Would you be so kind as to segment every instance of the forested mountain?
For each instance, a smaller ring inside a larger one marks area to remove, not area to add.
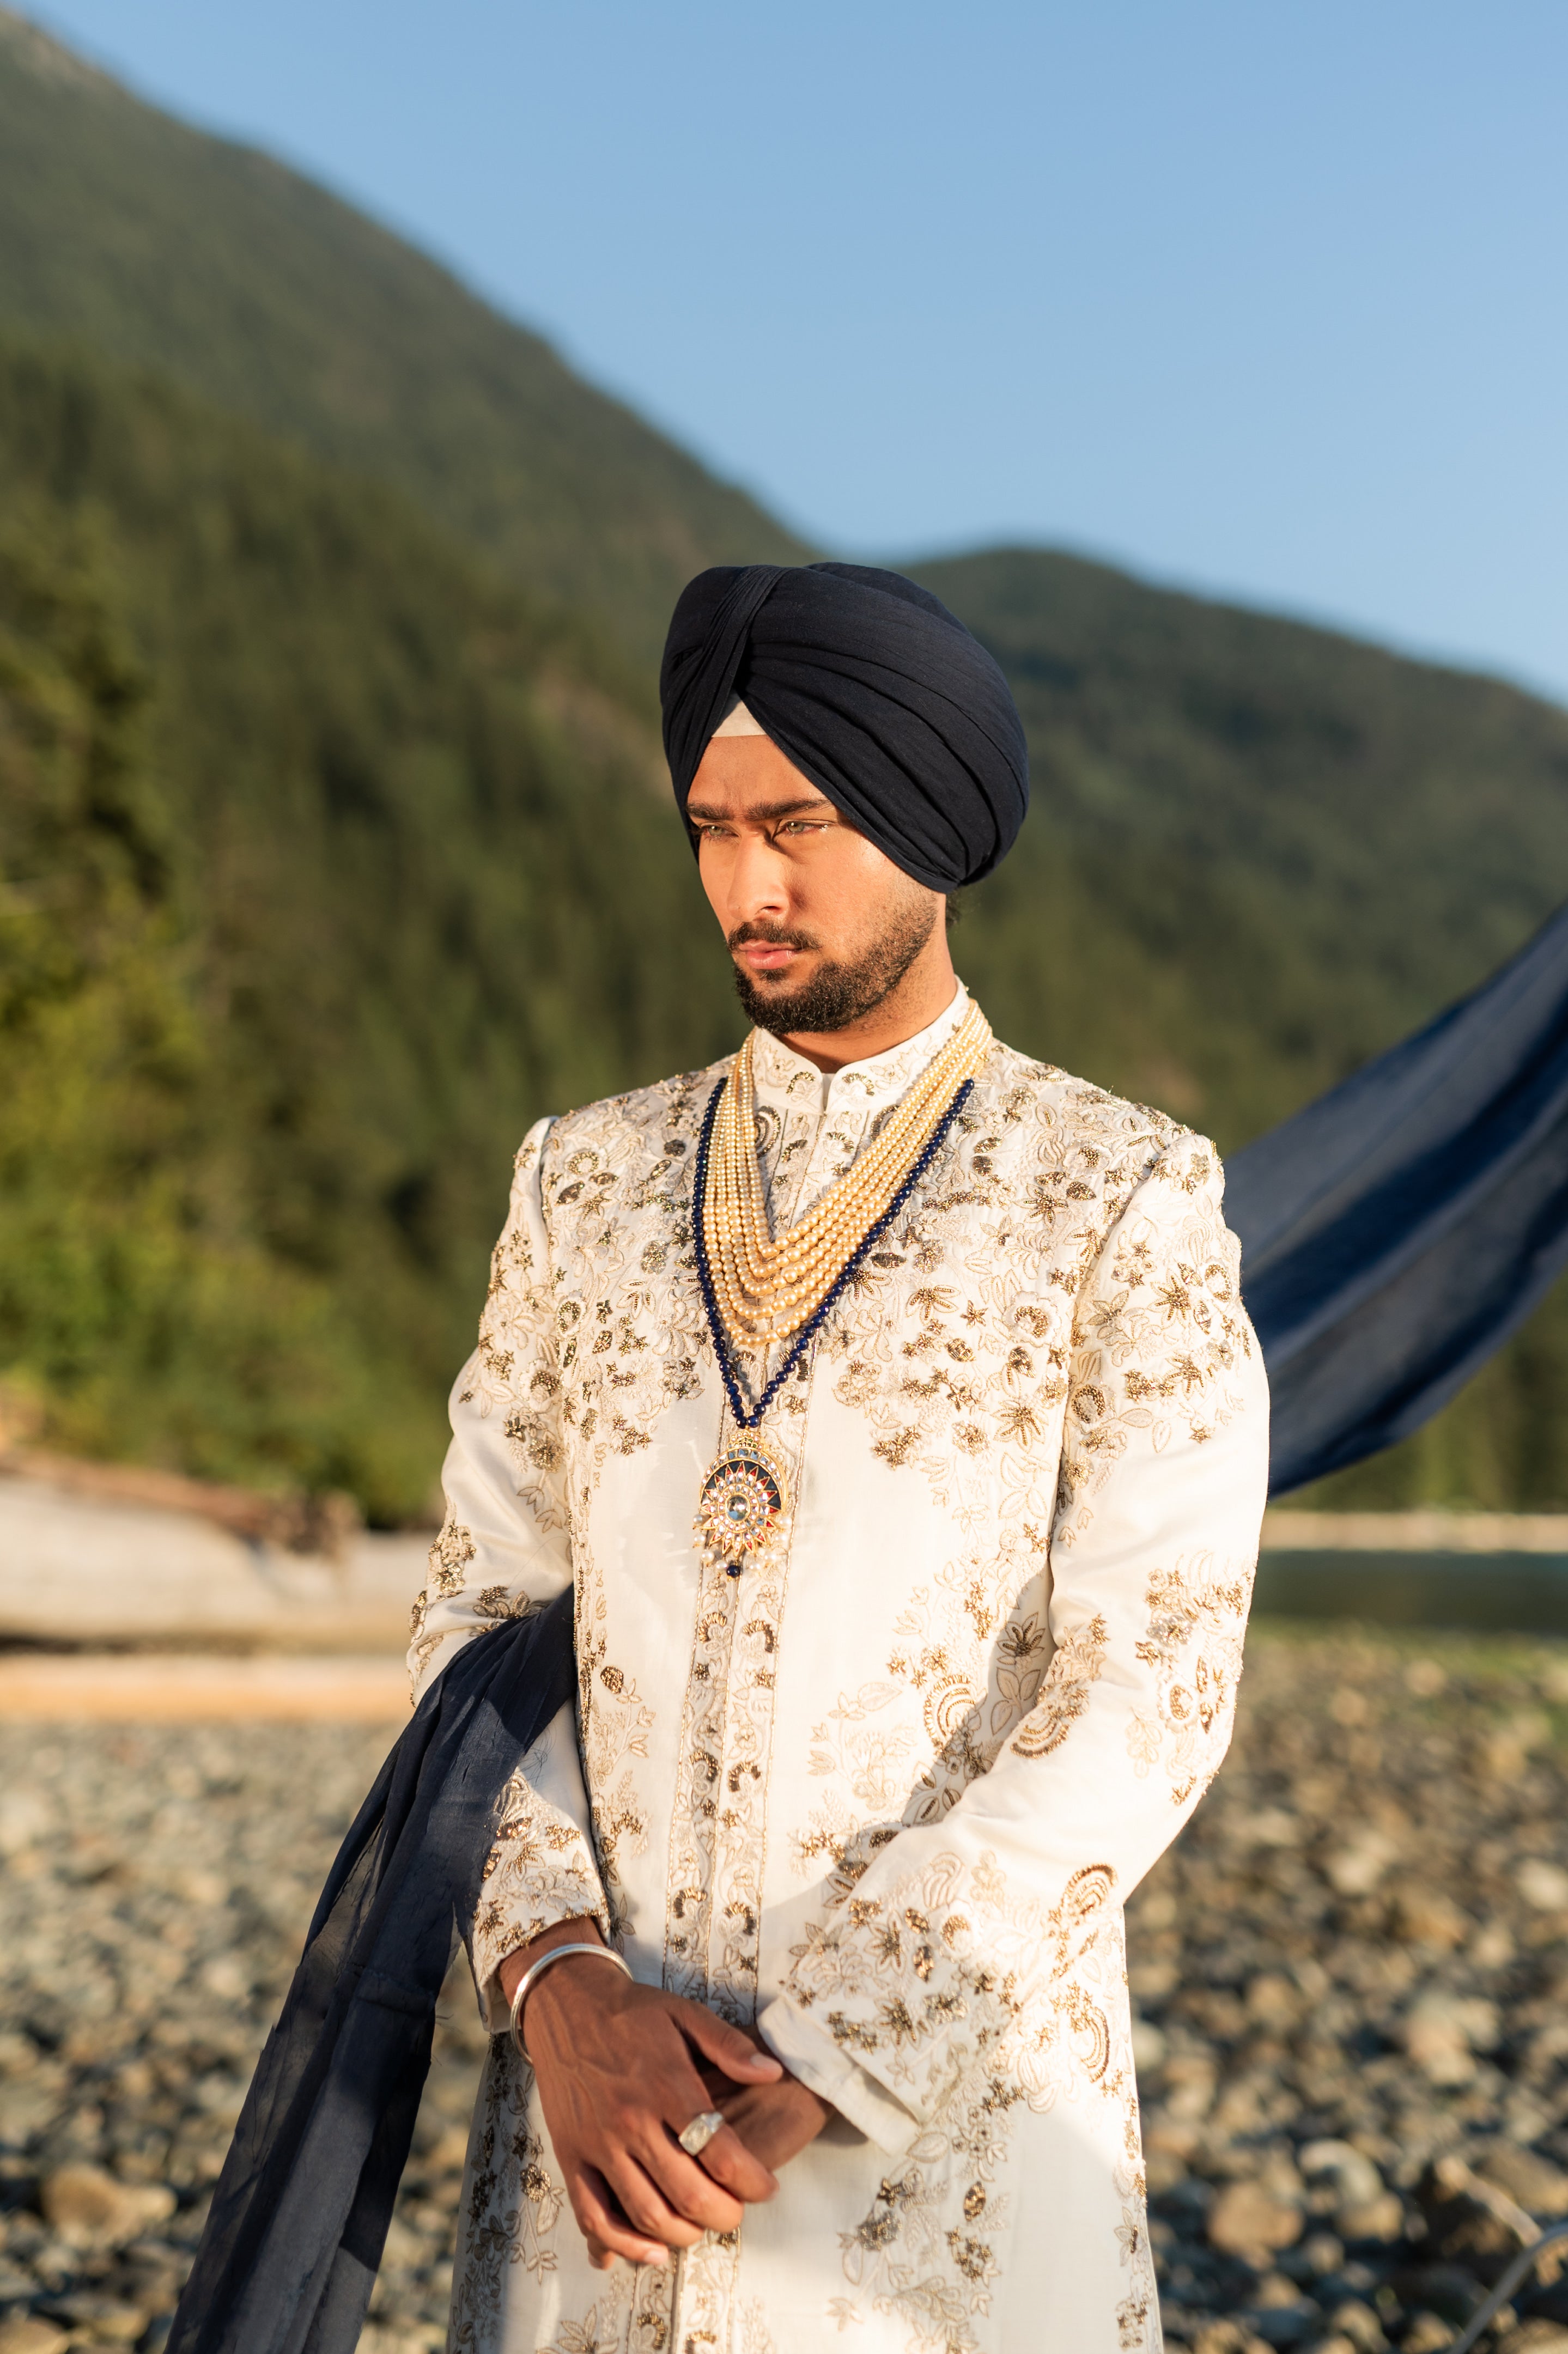
[[[0,6],[0,320],[109,355],[154,365],[196,392],[344,466],[397,485],[534,592],[594,608],[645,658],[655,657],[673,599],[691,573],[712,562],[800,559],[800,543],[742,493],[718,482],[687,453],[568,369],[545,342],[501,316],[411,246],[265,154],[202,133],[146,105],[12,12]]]
[[[1074,557],[1019,549],[915,568],[993,651],[1010,678],[1030,736],[1033,807],[1020,850],[988,887],[970,959],[1011,1025],[1052,1023],[1051,991],[1076,989],[1060,1034],[1129,1086],[1211,1128],[1228,1150],[1275,1122],[1484,979],[1568,896],[1568,713],[1494,680],[1412,662],[1324,631],[1154,588]],[[1048,909],[1064,951],[1043,967],[1026,945]],[[1065,857],[1073,882],[1064,906],[1051,896]]]
[[[720,1052],[739,1026],[660,758],[651,652],[674,588],[702,561],[797,554],[779,528],[397,240],[272,163],[170,123],[0,11],[0,1383],[36,1404],[53,1442],[239,1479],[353,1489],[380,1518],[418,1510],[439,1459],[443,1389],[468,1346],[514,1149],[531,1119]],[[1012,679],[1030,731],[1036,802],[1014,857],[963,908],[959,963],[1012,1042],[1175,1111],[1235,1148],[1485,976],[1568,891],[1568,714],[1495,682],[1405,661],[1330,633],[1157,589],[1075,557],[1007,550],[916,568],[991,646]],[[1446,1416],[1407,1447],[1335,1485],[1364,1499],[1568,1503],[1568,1304],[1561,1293]]]
[[[382,1517],[418,1509],[439,1463],[441,1396],[469,1347],[514,1147],[533,1117],[724,1047],[736,1033],[725,976],[705,950],[692,858],[669,809],[648,697],[589,628],[539,610],[394,493],[337,476],[168,387],[67,361],[0,358],[0,1366],[42,1398],[55,1442],[165,1459],[209,1475],[352,1488]]]

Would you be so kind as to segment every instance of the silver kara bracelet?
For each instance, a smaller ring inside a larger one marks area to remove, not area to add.
[[[510,2032],[516,2051],[527,2064],[533,2064],[521,2031],[521,2015],[527,1997],[540,1978],[554,1964],[572,1956],[592,1956],[609,1961],[630,1980],[632,1974],[621,1956],[607,1946],[598,1943],[582,1942],[564,1944],[549,1949],[525,1971],[517,1985],[510,2004]]]

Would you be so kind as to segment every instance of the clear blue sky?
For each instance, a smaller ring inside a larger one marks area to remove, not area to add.
[[[1553,0],[1092,0],[800,1],[767,8],[683,0],[48,0],[44,20],[162,103],[274,149],[395,224],[820,541],[888,556],[1021,538],[1081,546],[1164,578],[1335,620],[1406,646],[1497,667],[1568,698],[1568,7]]]

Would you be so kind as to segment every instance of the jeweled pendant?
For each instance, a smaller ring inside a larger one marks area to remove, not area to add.
[[[765,1553],[779,1533],[788,1506],[783,1472],[765,1450],[755,1443],[729,1447],[717,1460],[704,1479],[693,1531],[705,1568],[723,1563],[730,1576],[739,1578],[748,1558]]]

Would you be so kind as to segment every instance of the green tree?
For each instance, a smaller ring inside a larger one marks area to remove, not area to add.
[[[147,757],[149,682],[118,615],[112,561],[91,528],[38,508],[12,514],[0,536],[0,1368],[41,1410],[47,1435],[62,1447],[268,1484],[351,1487],[385,1512],[407,1511],[423,1500],[400,1456],[429,1470],[431,1406],[395,1373],[376,1390],[329,1288],[278,1263],[249,1231],[244,1140],[223,1133],[217,1067],[200,1008],[197,959],[183,915],[175,831]]]

